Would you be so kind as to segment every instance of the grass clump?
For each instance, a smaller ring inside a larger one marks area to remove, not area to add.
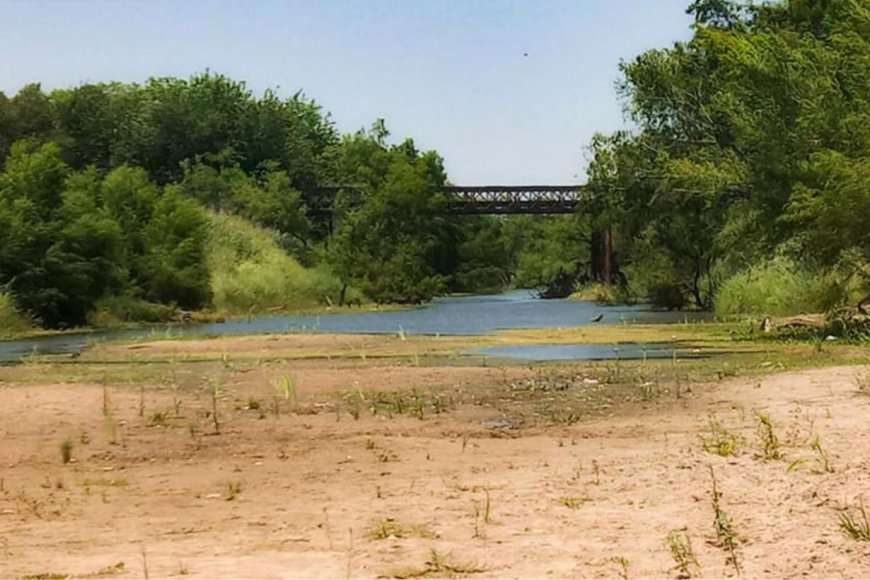
[[[672,530],[666,538],[666,544],[675,563],[674,569],[677,573],[679,578],[691,578],[693,574],[700,570],[700,565],[695,554],[689,537],[687,533],[677,530]]]
[[[808,442],[809,447],[814,453],[814,466],[812,470],[816,474],[831,473],[835,473],[835,469],[831,460],[828,452],[822,445],[819,435],[814,433],[810,438]],[[811,460],[807,458],[798,458],[790,463],[787,469],[787,473],[793,471],[810,462]]]
[[[168,414],[163,411],[155,411],[150,417],[148,421],[148,426],[154,427],[159,426],[164,427],[168,425]]]
[[[291,402],[294,406],[297,402],[297,390],[296,383],[292,377],[288,375],[284,375],[272,381],[272,383],[276,391],[283,396],[285,401]]]
[[[755,413],[757,424],[756,433],[759,441],[760,449],[759,457],[765,460],[778,460],[783,458],[779,440],[775,432],[773,422],[768,414],[760,411]]]
[[[0,339],[5,338],[11,338],[16,336],[33,330],[34,326],[32,321],[18,310],[11,294],[7,292],[0,291]]]
[[[703,447],[706,452],[725,457],[736,455],[741,443],[741,438],[737,435],[729,431],[718,421],[711,417],[708,424],[708,431],[700,435]]]
[[[436,576],[439,577],[453,577],[459,575],[479,574],[487,571],[487,568],[475,562],[465,562],[456,560],[449,554],[445,554],[434,549],[431,549],[429,558],[422,567],[416,568],[411,568],[395,571],[389,575],[400,579],[419,578]]]
[[[372,540],[382,540],[392,538],[402,539],[407,538],[421,538],[430,539],[436,536],[425,524],[409,524],[400,522],[392,518],[386,518],[375,521],[371,526],[368,535]]]
[[[407,414],[422,420],[429,414],[440,414],[448,412],[455,402],[450,396],[435,389],[428,390],[416,389],[411,390],[375,391],[364,392],[358,388],[354,388],[341,394],[338,402],[340,406],[358,420],[363,411],[367,410],[373,415],[385,415],[391,418],[395,415]]]
[[[623,556],[616,556],[611,559],[612,562],[618,566],[618,573],[620,580],[629,580],[629,560]]]
[[[227,501],[234,501],[241,493],[243,487],[241,481],[230,481],[226,483],[224,498]]]
[[[854,516],[848,511],[839,514],[839,527],[843,532],[855,541],[870,542],[870,519],[865,508],[863,497],[859,499],[858,516]]]
[[[103,567],[97,571],[83,575],[84,578],[95,578],[118,575],[123,574],[126,570],[126,564],[122,561],[117,562],[117,563]]]
[[[816,433],[810,440],[809,444],[811,449],[815,452],[818,471],[825,473],[834,473],[835,471],[829,456],[827,450],[823,448],[820,438]]]
[[[570,496],[564,496],[559,498],[559,503],[564,506],[570,509],[576,510],[583,506],[590,499],[584,497]]]

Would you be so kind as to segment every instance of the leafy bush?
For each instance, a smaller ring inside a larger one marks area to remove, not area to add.
[[[306,269],[279,248],[271,232],[238,217],[224,214],[212,214],[210,237],[207,246],[207,262],[210,273],[213,304],[216,309],[229,312],[249,312],[254,310],[306,308],[336,300],[342,288],[339,282],[325,267]]]
[[[154,323],[171,321],[175,317],[176,309],[170,306],[149,302],[138,297],[126,295],[104,297],[97,302],[94,310],[88,315],[88,324],[100,327],[115,326],[127,322],[141,322]]]
[[[843,299],[831,275],[819,275],[797,265],[794,261],[780,257],[752,267],[727,279],[718,291],[715,301],[715,313],[720,316],[744,314],[780,316],[828,310]]]
[[[679,285],[668,282],[661,282],[655,284],[650,288],[648,297],[651,303],[656,307],[671,310],[680,310],[684,308],[688,305],[688,301],[685,292]]]
[[[28,331],[33,327],[32,322],[18,311],[12,296],[8,293],[0,292],[0,338],[10,337],[16,334]]]

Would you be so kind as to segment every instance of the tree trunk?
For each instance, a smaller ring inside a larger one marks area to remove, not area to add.
[[[602,230],[593,232],[591,238],[591,279],[606,284],[611,284],[613,280],[614,269],[613,264],[612,232],[609,227]]]
[[[339,296],[339,306],[344,306],[346,297],[346,292],[348,285],[345,281],[342,285]]]

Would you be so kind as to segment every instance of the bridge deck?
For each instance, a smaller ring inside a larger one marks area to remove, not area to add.
[[[586,185],[547,185],[513,186],[489,185],[487,186],[451,186],[443,188],[443,192],[448,195],[448,209],[450,213],[457,215],[551,214],[567,214],[576,212],[583,204],[591,200],[592,196]],[[362,203],[364,196],[362,191],[353,187],[328,187],[309,192],[307,196],[312,211],[319,213],[332,213],[336,195],[342,190],[350,192],[357,203]]]
[[[571,186],[549,185],[547,186],[463,186],[447,187],[443,189],[450,197],[448,205],[450,212],[456,214],[563,214],[576,212],[580,205],[591,198],[586,186]]]

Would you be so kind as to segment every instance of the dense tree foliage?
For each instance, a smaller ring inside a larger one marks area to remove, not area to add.
[[[858,0],[794,0],[755,6],[724,0],[698,0],[690,8],[696,19],[693,39],[666,49],[649,51],[622,66],[624,78],[621,89],[637,131],[598,138],[592,145],[591,182],[613,208],[612,225],[620,231],[624,264],[628,270],[649,258],[650,248],[658,253],[657,269],[667,265],[669,283],[702,308],[710,306],[723,279],[779,252],[824,269],[848,256],[858,274],[870,258],[870,232],[861,216],[867,215],[870,193],[867,183],[870,148],[870,6]]]
[[[271,90],[256,96],[242,83],[208,72],[187,79],[157,78],[142,84],[98,83],[47,92],[35,83],[0,101],[0,296],[49,327],[82,324],[99,301],[121,297],[195,309],[213,304],[215,264],[204,258],[212,216],[232,214],[269,229],[284,252],[306,267],[318,269],[306,288],[322,288],[324,302],[343,302],[349,293],[381,302],[420,302],[446,291],[496,290],[510,285],[547,286],[559,282],[580,283],[600,277],[596,247],[612,239],[615,250],[611,280],[629,294],[673,307],[713,307],[723,289],[751,288],[757,295],[765,286],[757,278],[780,276],[792,288],[808,288],[800,276],[817,276],[824,299],[803,295],[801,304],[840,305],[867,287],[870,265],[870,70],[870,8],[864,0],[787,0],[757,4],[725,0],[693,0],[687,10],[694,18],[692,39],[645,53],[621,65],[620,91],[633,129],[595,137],[590,145],[589,186],[595,197],[588,210],[570,217],[448,217],[443,160],[436,152],[420,152],[411,139],[393,143],[382,119],[369,129],[342,136],[317,104],[300,93],[284,99]],[[266,282],[274,278],[284,290],[294,285],[286,276],[269,276],[268,265],[287,263],[262,247],[255,263],[259,282],[241,298],[231,296],[233,267],[221,269],[221,303],[256,308],[257,294],[269,295],[269,304],[292,304]],[[334,211],[322,212],[324,190],[335,195]],[[244,261],[244,243],[227,254]],[[746,304],[731,295],[720,303]]]
[[[143,169],[122,165],[103,175],[92,167],[76,172],[61,159],[60,147],[50,142],[40,145],[32,141],[18,141],[12,148],[0,178],[0,268],[4,287],[16,298],[20,306],[49,327],[82,323],[98,299],[110,292],[136,291],[144,298],[159,302],[173,302],[184,307],[195,308],[208,303],[208,286],[203,263],[206,217],[200,206],[170,187],[162,188],[152,183]]]
[[[170,78],[151,79],[143,85],[114,83],[92,84],[44,93],[38,85],[28,85],[12,98],[0,94],[0,289],[12,295],[21,309],[49,327],[82,324],[99,300],[113,295],[193,309],[211,304],[209,269],[203,255],[208,226],[206,210],[236,214],[272,230],[283,249],[309,267],[329,266],[345,286],[336,296],[323,296],[324,302],[343,301],[349,286],[363,291],[368,298],[383,302],[421,302],[449,289],[475,289],[480,283],[480,275],[458,277],[462,251],[472,251],[467,239],[476,229],[447,219],[442,187],[446,181],[442,160],[435,152],[419,152],[411,140],[389,146],[385,122],[377,120],[371,130],[341,137],[316,103],[299,94],[283,100],[270,91],[256,98],[242,83],[209,72],[186,80]],[[348,184],[339,194],[334,215],[320,212],[318,190]],[[505,260],[494,287],[502,286],[511,276]]]

